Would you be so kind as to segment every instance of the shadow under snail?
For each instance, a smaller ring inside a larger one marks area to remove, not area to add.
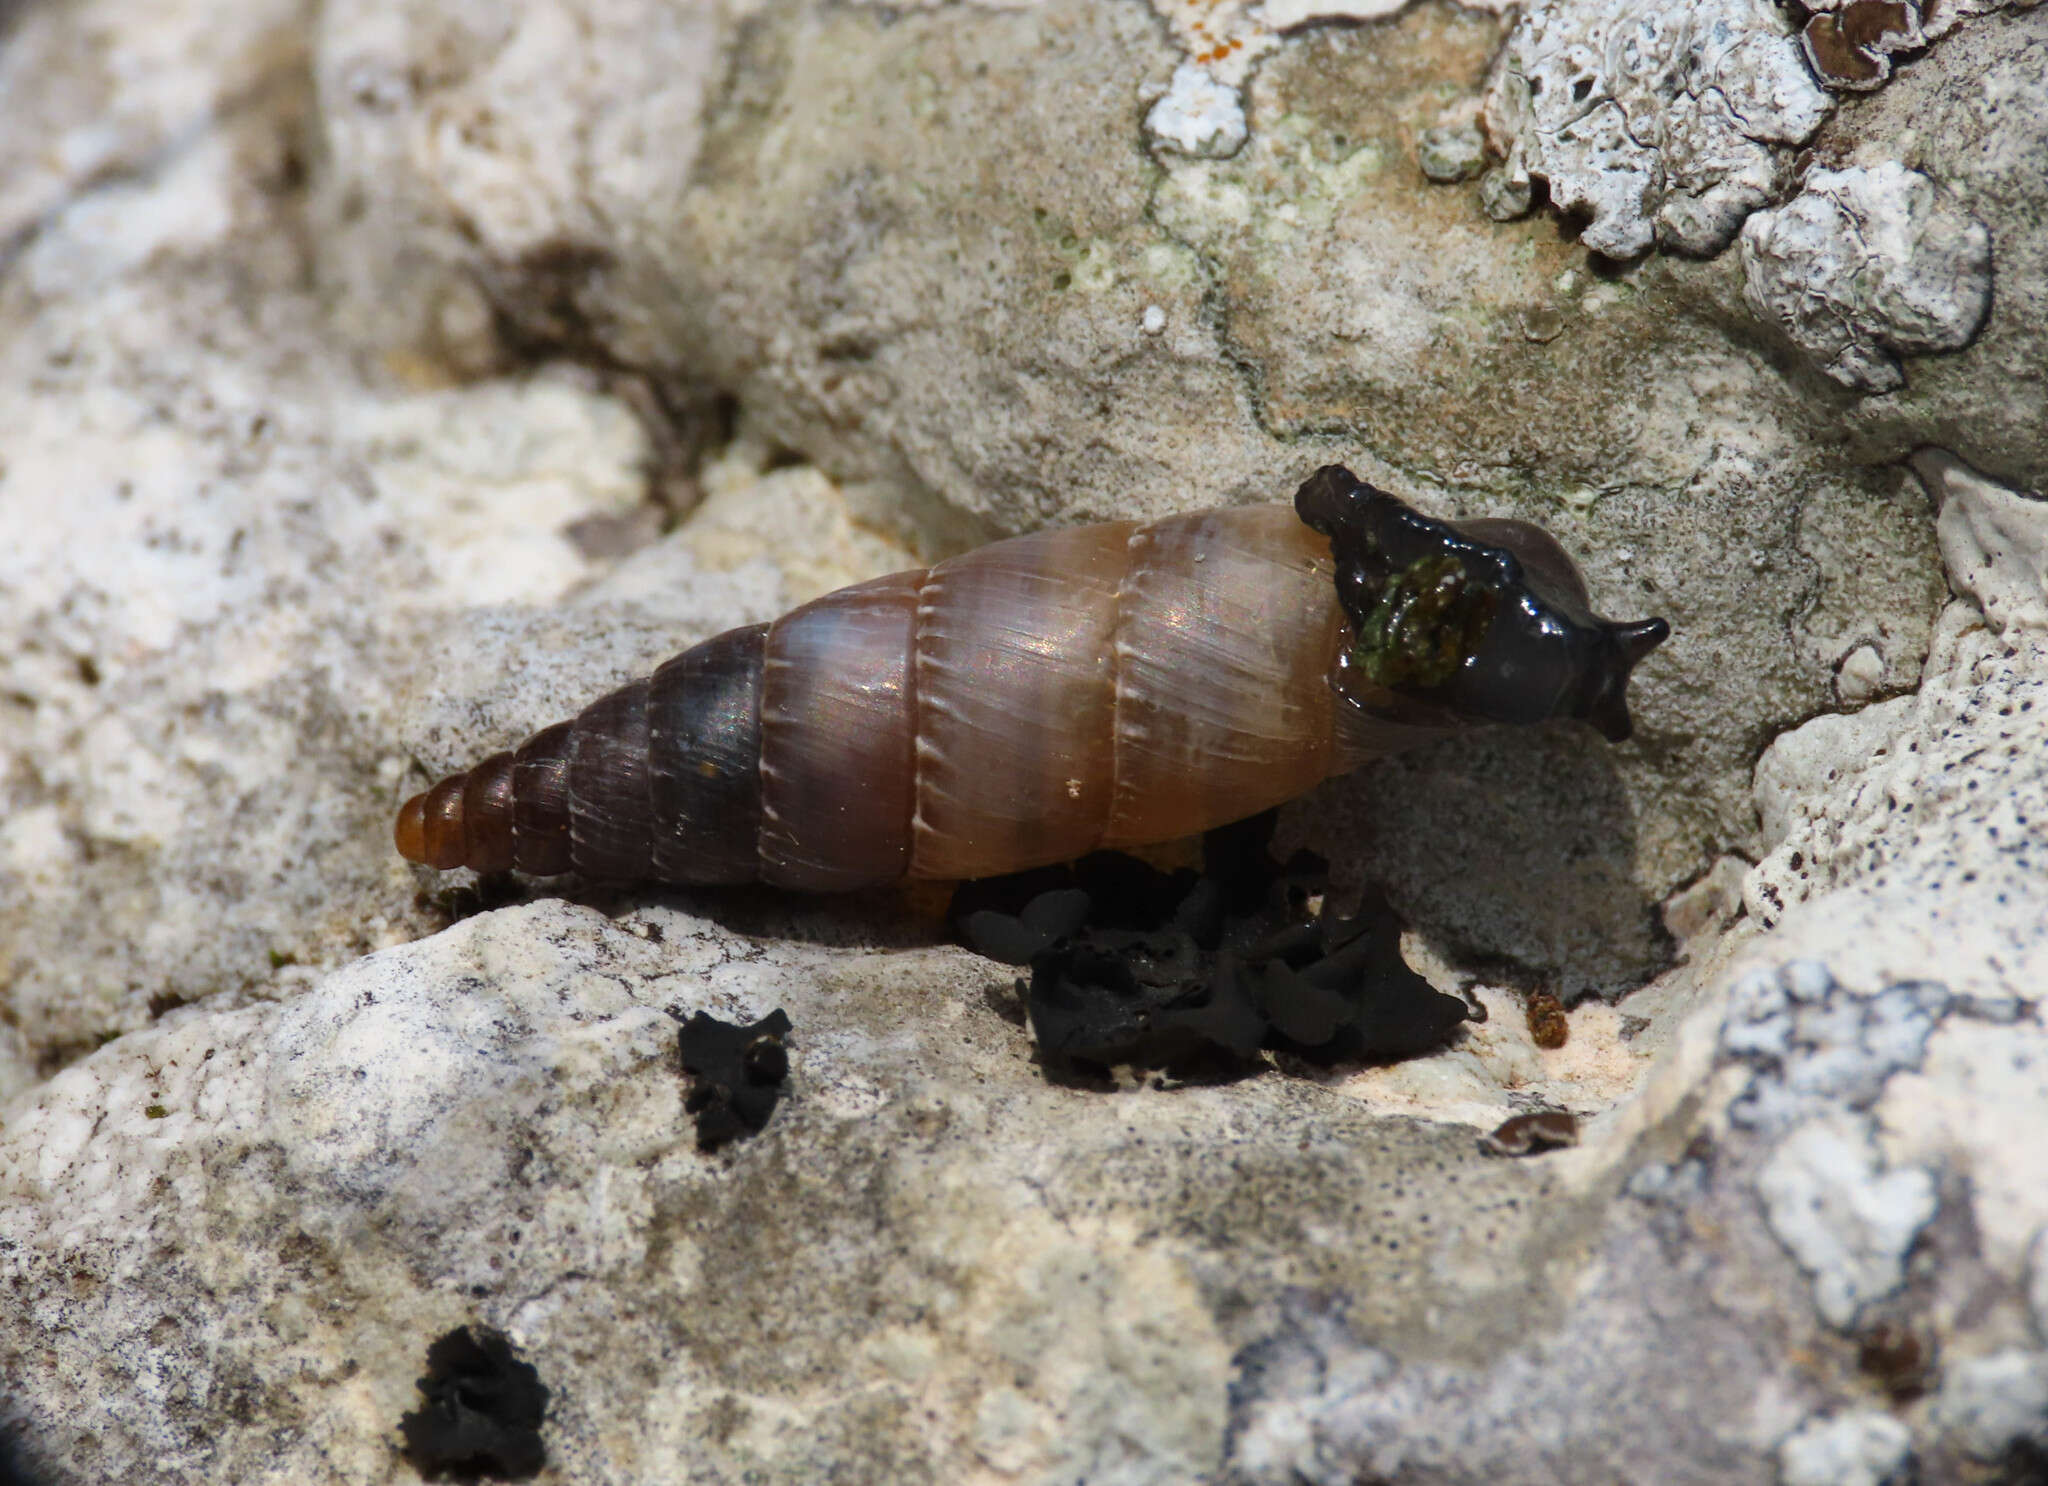
[[[394,830],[401,855],[432,867],[838,891],[900,877],[974,879],[1077,858],[1093,850],[1176,840],[1263,811],[1368,760],[1468,725],[1583,718],[1613,742],[1631,733],[1625,691],[1631,668],[1669,635],[1666,621],[1599,619],[1575,564],[1547,531],[1519,520],[1436,521],[1333,465],[1305,481],[1294,501],[1039,532],[833,592],[781,618],[712,637],[554,726],[407,801]]]

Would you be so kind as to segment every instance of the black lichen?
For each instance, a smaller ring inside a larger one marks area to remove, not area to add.
[[[485,1327],[460,1327],[436,1339],[427,1349],[426,1374],[416,1382],[425,1404],[404,1416],[399,1425],[405,1458],[425,1477],[520,1480],[535,1476],[547,1462],[541,1431],[549,1395],[534,1366],[517,1358],[507,1337]]]
[[[1165,872],[1121,853],[1096,853],[1067,868],[1050,868],[962,885],[955,896],[950,917],[963,942],[988,958],[1029,968],[1028,1017],[1040,1054],[1054,1067],[1096,1069],[1122,1064],[1178,1070],[1248,1065],[1267,1049],[1321,1063],[1410,1056],[1442,1044],[1469,1015],[1465,1002],[1436,992],[1400,958],[1398,920],[1377,898],[1349,918],[1307,909],[1326,883],[1327,865],[1309,852],[1277,864],[1267,851],[1274,817],[1270,812],[1208,834],[1202,871]]]
[[[780,1008],[754,1024],[729,1024],[700,1011],[691,1017],[679,1032],[680,1062],[694,1082],[684,1108],[695,1117],[699,1148],[709,1151],[764,1128],[772,1114],[789,1069],[785,1039],[792,1028],[788,1017]]]

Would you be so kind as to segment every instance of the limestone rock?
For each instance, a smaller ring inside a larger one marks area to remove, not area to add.
[[[0,61],[0,791],[0,1428],[61,1481],[410,1481],[397,1436],[433,1338],[470,1323],[505,1331],[551,1393],[542,1437],[559,1480],[1172,1482],[1956,1480],[2040,1459],[2048,1320],[2047,937],[2041,922],[2048,456],[2047,8],[1940,5],[1874,91],[1817,95],[1786,24],[1740,4],[1652,22],[1609,0],[1498,14],[1437,4],[846,4],[831,0],[388,0],[316,7],[101,0],[8,9]],[[389,853],[394,803],[711,631],[998,532],[1282,496],[1333,457],[1439,511],[1539,518],[1585,561],[1600,605],[1677,628],[1641,681],[1638,740],[1609,752],[1568,727],[1461,739],[1326,787],[1281,826],[1399,903],[1415,967],[1489,1013],[1427,1059],[1316,1072],[1282,1062],[1231,1083],[1073,1086],[1035,1066],[1007,971],[943,944],[929,902],[428,879]],[[1738,255],[1606,260],[1544,213],[1496,223],[1482,181],[1430,185],[1424,140],[1468,136],[1503,43],[1526,78],[1589,79],[1646,126],[1588,184],[1634,210],[1595,223],[1705,246],[1748,209],[1790,211],[1789,141],[1809,120],[1817,177],[1932,182],[1992,243],[1991,308],[1967,346],[1916,359],[1896,391],[1854,396],[1756,319]],[[684,1107],[678,1020],[759,1018],[790,1016],[787,1093],[760,1134],[706,1155]],[[1144,126],[1183,66],[1204,68],[1244,127],[1227,158],[1164,148]],[[1513,1159],[1481,1155],[1483,1133],[1544,1110],[1574,1117],[1579,1145]],[[1567,44],[1696,41],[1717,89]],[[1529,1033],[1535,992],[1572,1005],[1562,1047]]]
[[[1954,989],[1988,995],[2048,971],[2029,882],[2035,868],[2033,823],[2048,809],[2048,789],[2030,761],[2040,756],[2048,721],[2048,646],[2034,623],[2041,613],[2042,573],[2031,557],[2048,528],[2048,505],[1988,483],[1949,457],[1930,452],[1919,463],[1942,503],[1953,584],[1983,607],[1955,601],[1944,616],[1918,693],[1851,716],[1818,719],[1776,740],[1757,766],[1758,801],[1774,844],[1744,888],[1751,913],[1768,926],[1825,904],[1826,912],[1805,914],[1830,946],[1830,964],[1854,963],[1875,972],[1922,958],[1929,921],[1968,936],[1976,951],[1942,976]],[[1836,889],[1861,882],[1867,904],[1852,913],[1829,901]],[[1999,615],[2000,630],[1986,629],[1985,615]],[[1907,900],[1917,905],[1910,913],[1891,912]]]
[[[306,290],[308,263],[290,176],[303,143],[305,36],[270,16],[270,44],[190,53],[191,76],[152,84],[167,100],[248,94],[254,101],[209,132],[187,116],[157,122],[149,151],[26,224],[0,278],[0,498],[10,515],[0,577],[9,638],[0,667],[0,984],[0,1095],[174,1006],[208,997],[291,994],[313,973],[442,921],[389,854],[388,815],[432,746],[436,703],[475,719],[531,698],[506,726],[533,727],[610,680],[720,626],[773,612],[788,600],[781,570],[763,554],[671,558],[660,593],[628,593],[632,575],[578,543],[584,523],[626,520],[649,508],[650,439],[631,408],[593,376],[566,365],[461,385],[416,363],[367,368]],[[107,34],[120,67],[202,29],[203,8],[151,8]],[[23,15],[6,63],[81,44],[55,9]],[[42,119],[9,112],[0,139],[73,127],[61,109]],[[10,110],[48,103],[49,79],[4,97]],[[532,612],[581,592],[587,607],[564,615]],[[728,485],[751,479],[736,454]]]
[[[745,935],[666,905],[606,916],[551,901],[490,914],[344,967],[288,1002],[173,1013],[70,1067],[9,1111],[0,1163],[0,1286],[24,1322],[0,1332],[0,1368],[36,1381],[26,1401],[39,1439],[91,1478],[223,1479],[276,1470],[304,1480],[391,1480],[390,1443],[427,1341],[475,1315],[510,1335],[558,1400],[544,1437],[567,1480],[652,1471],[681,1458],[711,1477],[952,1479],[982,1461],[1034,1478],[1182,1481],[1212,1469],[1222,1452],[1234,1333],[1226,1313],[1270,1300],[1283,1271],[1375,1296],[1373,1312],[1415,1326],[1444,1282],[1435,1254],[1474,1264],[1527,1230],[1545,1174],[1506,1163],[1475,1171],[1450,1206],[1410,1185],[1409,1170],[1467,1147],[1455,1129],[1375,1118],[1343,1090],[1277,1077],[1230,1089],[1137,1092],[1104,1120],[1100,1093],[1048,1084],[989,1000],[1008,973],[956,950],[856,950],[815,941],[844,927],[827,908],[770,914]],[[748,1021],[781,1007],[795,1023],[788,1093],[763,1134],[720,1158],[698,1151],[675,1058],[676,1025],[695,1010]],[[1247,1116],[1287,1136],[1247,1167],[1226,1131]],[[202,1440],[167,1451],[163,1428],[176,1418],[219,1419]],[[1275,1184],[1291,1194],[1285,1215],[1253,1195]]]

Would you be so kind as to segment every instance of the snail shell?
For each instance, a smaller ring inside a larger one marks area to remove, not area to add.
[[[1614,739],[1627,736],[1627,669],[1669,632],[1660,619],[1619,626],[1594,617],[1576,569],[1548,533],[1522,522],[1438,523],[1332,466],[1305,483],[1294,505],[1247,506],[1037,533],[837,591],[774,621],[717,635],[556,725],[407,801],[394,831],[401,855],[431,867],[841,890],[904,876],[953,879],[993,875],[1200,832],[1281,803],[1379,753],[1474,722],[1584,716]]]

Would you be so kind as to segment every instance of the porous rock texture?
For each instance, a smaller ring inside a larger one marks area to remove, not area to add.
[[[2048,1463],[2048,966],[2040,884],[2048,843],[2048,9],[1943,6],[1877,89],[1813,98],[1789,25],[1765,7],[1715,7],[1712,88],[1631,73],[1666,52],[1615,44],[1575,72],[1663,122],[1628,131],[1659,224],[1721,224],[1625,263],[1551,213],[1495,222],[1464,167],[1425,175],[1419,157],[1482,120],[1505,172],[1516,144],[1482,98],[1645,9],[1591,0],[1505,12],[1426,5],[843,4],[825,0],[383,0],[0,7],[0,511],[0,1428],[51,1481],[411,1481],[396,1434],[433,1338],[466,1323],[505,1331],[550,1389],[547,1480],[1112,1482],[2029,1481]],[[992,534],[1286,494],[1331,458],[1440,512],[1538,518],[1580,555],[1606,612],[1675,625],[1638,682],[1636,740],[1610,750],[1576,727],[1470,735],[1328,785],[1282,824],[1411,917],[1410,959],[1490,1013],[1441,1053],[1387,1068],[1276,1068],[1229,1083],[1059,1083],[1033,1063],[1008,971],[941,944],[930,905],[886,891],[837,902],[566,884],[566,897],[413,874],[388,848],[396,801],[709,632]],[[1734,232],[1851,173],[1928,188],[1989,242],[1989,310],[1960,345],[1903,341],[1900,386],[1846,389],[1752,305]],[[705,1155],[684,1112],[674,1028],[696,1011],[749,1022],[781,1007],[793,1022],[787,1094],[762,1135]],[[1189,66],[1236,99],[1243,139],[1185,150],[1147,124]],[[1537,1107],[1580,1114],[1581,1144],[1525,1160],[1482,1157],[1477,1135]],[[1563,1048],[1537,1048],[1522,1003],[1539,987],[1579,1001]],[[1812,123],[1742,137],[1711,134],[1766,94]]]

